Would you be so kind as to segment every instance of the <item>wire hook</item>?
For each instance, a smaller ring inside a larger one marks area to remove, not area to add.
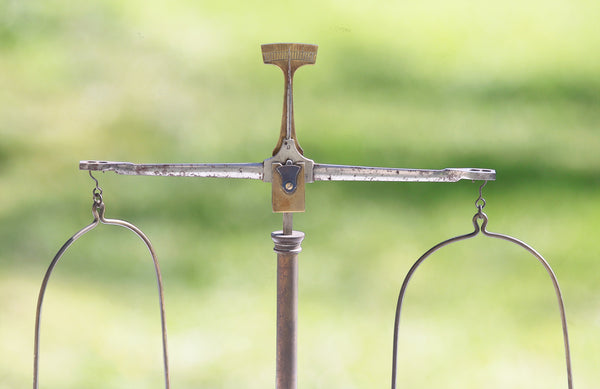
[[[97,189],[101,191],[101,188],[99,186],[99,182],[92,174],[91,170],[88,170],[89,176],[95,181],[95,185],[96,185],[95,189]]]
[[[486,202],[482,195],[482,191],[483,187],[487,184],[487,180],[485,180],[481,186],[479,188],[479,197],[476,199],[475,204],[480,214],[482,211],[486,204]]]
[[[89,175],[95,182],[95,187],[92,192],[93,194],[93,199],[95,204],[100,205],[102,202],[102,195],[103,191],[102,190],[99,186],[99,182],[92,174],[91,170],[88,170]]]

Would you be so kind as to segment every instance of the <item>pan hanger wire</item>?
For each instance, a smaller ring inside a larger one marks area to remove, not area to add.
[[[453,243],[475,237],[481,231],[483,235],[493,238],[501,239],[515,244],[525,249],[539,261],[550,277],[554,288],[559,308],[562,328],[565,358],[566,364],[568,389],[573,389],[571,359],[566,317],[565,309],[561,291],[556,277],[552,269],[546,260],[537,251],[527,244],[522,241],[511,236],[487,231],[488,216],[483,212],[486,202],[482,195],[482,190],[488,181],[484,181],[479,190],[479,196],[475,202],[477,211],[472,220],[474,227],[474,231],[466,234],[454,237],[437,244],[424,253],[412,266],[404,279],[398,299],[395,318],[393,344],[392,373],[391,389],[396,389],[398,338],[401,311],[404,298],[407,287],[410,280],[420,265],[431,255],[443,247]],[[481,228],[478,222],[481,221]]]
[[[166,389],[170,389],[170,385],[166,322],[162,278],[156,253],[148,237],[138,228],[129,222],[117,219],[109,219],[104,217],[105,207],[102,196],[102,190],[99,186],[98,181],[89,170],[90,177],[94,180],[96,185],[93,190],[93,203],[92,207],[93,221],[87,226],[77,232],[63,244],[51,262],[44,277],[39,293],[37,302],[35,328],[34,345],[33,389],[38,389],[39,385],[39,354],[41,315],[43,301],[48,283],[51,275],[58,262],[66,251],[74,242],[101,223],[108,225],[114,225],[124,227],[134,232],[146,245],[152,257],[156,276],[159,298],[159,302],[161,321],[164,379]]]

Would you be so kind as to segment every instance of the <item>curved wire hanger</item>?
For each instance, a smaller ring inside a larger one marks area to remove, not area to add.
[[[412,266],[406,276],[403,282],[398,299],[396,310],[394,329],[392,369],[392,377],[391,388],[396,389],[397,364],[398,344],[398,337],[401,311],[405,293],[410,280],[420,265],[431,255],[443,247],[453,243],[475,237],[480,231],[486,236],[501,239],[515,244],[525,249],[537,259],[545,269],[550,277],[553,284],[559,307],[561,320],[567,372],[568,389],[573,389],[570,350],[565,309],[561,291],[556,277],[552,269],[546,260],[537,251],[527,244],[522,241],[511,236],[487,231],[488,216],[482,211],[486,204],[485,200],[482,196],[482,190],[488,181],[484,181],[479,190],[479,196],[475,202],[478,211],[473,218],[474,231],[470,233],[454,237],[437,244],[424,253]],[[477,222],[482,219],[481,228]]]
[[[92,208],[93,220],[89,225],[81,229],[65,242],[59,250],[51,262],[47,270],[42,283],[38,297],[36,313],[34,345],[33,389],[38,389],[39,381],[39,349],[40,333],[41,315],[43,300],[50,277],[55,267],[67,249],[77,240],[88,232],[95,228],[99,223],[124,227],[132,231],[144,242],[151,254],[155,270],[158,289],[161,321],[163,361],[165,388],[170,389],[170,384],[166,324],[162,278],[158,262],[156,253],[150,241],[144,233],[134,225],[126,221],[115,219],[108,219],[104,217],[105,207],[102,197],[102,190],[99,186],[96,178],[92,176],[91,171],[88,171],[91,178],[95,181],[96,185],[93,191],[93,204]]]

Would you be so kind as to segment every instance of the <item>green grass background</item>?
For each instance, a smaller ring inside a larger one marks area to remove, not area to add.
[[[533,245],[553,266],[563,289],[570,329],[575,387],[593,389],[600,383],[600,270],[598,236],[600,225],[600,2],[592,0],[423,1],[419,2],[346,0],[270,1],[32,1],[0,0],[0,389],[31,386],[34,312],[38,288],[50,259],[69,236],[91,221],[92,180],[78,169],[78,160],[92,159],[143,162],[259,162],[269,156],[279,132],[283,78],[278,68],[262,65],[259,44],[288,41],[319,44],[317,65],[300,69],[295,78],[296,129],[306,155],[317,162],[422,168],[477,167],[496,169],[498,178],[484,189],[491,230],[515,235]],[[281,217],[270,212],[270,185],[255,181],[116,176],[98,173],[109,217],[126,219],[142,228],[156,245],[165,283],[173,388],[274,388],[275,334],[275,258],[269,233],[281,227]],[[295,228],[307,233],[300,259],[299,351],[299,388],[379,388],[389,386],[394,308],[401,282],[413,261],[436,242],[470,231],[478,183],[462,182],[454,184],[317,183],[307,186],[307,213],[295,216]],[[559,318],[551,283],[536,260],[510,244],[479,237],[444,250],[428,261],[417,274],[407,296],[401,331],[398,375],[400,388],[566,388],[566,380]],[[43,318],[40,388],[158,388],[162,386],[158,311],[151,262],[141,242],[124,229],[102,226],[75,244],[57,268],[49,287]]]

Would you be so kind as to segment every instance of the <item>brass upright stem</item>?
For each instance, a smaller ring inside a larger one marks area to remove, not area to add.
[[[301,243],[304,238],[304,232],[294,231],[290,234],[284,234],[282,230],[271,233],[275,245],[274,249],[277,253],[277,325],[276,348],[276,389],[297,389],[297,338],[298,296],[298,254],[301,250]]]

